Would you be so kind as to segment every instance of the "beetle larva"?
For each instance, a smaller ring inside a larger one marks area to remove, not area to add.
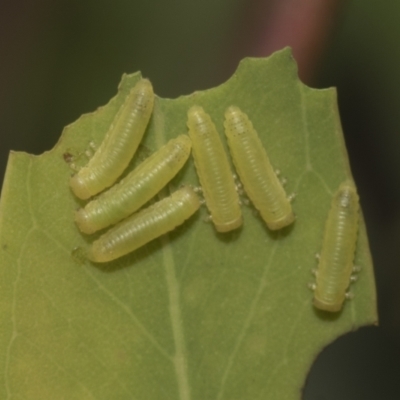
[[[88,259],[95,262],[106,262],[114,260],[131,252],[146,244],[156,238],[172,230],[180,225],[197,211],[200,206],[200,199],[191,187],[185,186],[175,192],[170,196],[165,198],[151,206],[140,211],[113,227],[94,242],[88,252]]]
[[[325,227],[322,248],[318,267],[316,273],[316,282],[313,302],[315,307],[322,310],[333,312],[339,311],[346,296],[346,291],[350,283],[350,280],[353,269],[353,263],[358,233],[359,207],[359,199],[354,184],[349,181],[345,181],[340,186],[338,190],[333,197]]]
[[[290,202],[284,190],[271,165],[265,150],[251,122],[246,115],[238,107],[232,106],[227,109],[225,116],[225,131],[233,161],[241,181],[248,196],[260,213],[270,230],[278,230],[290,224],[294,221],[294,216]]]
[[[193,106],[188,112],[188,121],[189,135],[192,141],[193,148],[192,151],[197,172],[203,192],[207,207],[210,212],[212,221],[217,231],[222,232],[226,232],[237,228],[242,225],[242,217],[238,194],[236,190],[233,176],[226,153],[219,135],[209,115],[199,106]]]
[[[190,154],[191,148],[191,139],[186,135],[181,135],[176,138],[171,140],[147,159],[121,181],[79,210],[75,214],[75,221],[82,232],[89,234],[114,224],[125,218],[137,210],[160,191],[179,171],[187,160]]]
[[[142,139],[152,112],[154,100],[154,96],[151,83],[146,79],[142,79],[132,88],[121,108],[114,119],[103,141],[95,153],[86,166],[80,169],[79,172],[71,177],[70,184],[72,190],[76,196],[82,199],[86,199],[100,192],[113,184],[122,173],[128,165],[136,151]]]

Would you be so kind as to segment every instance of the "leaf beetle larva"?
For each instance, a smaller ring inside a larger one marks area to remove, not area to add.
[[[71,177],[70,184],[72,190],[76,196],[82,199],[86,199],[100,192],[113,184],[126,168],[136,151],[142,139],[152,112],[154,100],[154,95],[151,83],[146,79],[141,79],[130,91],[125,101],[116,115],[102,143],[87,164]]]
[[[225,111],[225,131],[233,161],[240,179],[248,196],[256,208],[260,212],[261,216],[271,230],[277,230],[291,224],[295,219],[290,202],[283,188],[272,167],[266,152],[249,118],[238,107],[232,106]]]
[[[197,211],[200,206],[200,200],[198,196],[190,186],[185,186],[172,194],[149,207],[142,210],[121,222],[113,227],[99,238],[93,242],[88,252],[88,256],[89,260],[100,263],[114,260],[135,250],[162,235],[172,230],[180,225]]]
[[[314,298],[313,303],[316,308],[331,312],[336,312],[340,310],[346,297],[346,291],[350,283],[353,270],[353,264],[358,234],[359,214],[359,198],[354,185],[351,181],[345,181],[341,185],[333,197],[331,205],[326,222],[321,253],[319,259],[319,263],[316,272],[316,282],[314,286]]]
[[[211,219],[215,227],[218,232],[226,232],[237,228],[242,225],[242,216],[239,199],[232,173],[226,153],[219,135],[211,118],[200,106],[192,106],[188,112],[188,119],[187,123],[189,130],[189,135],[192,141],[192,152],[196,169],[200,182],[206,203],[211,215]]]

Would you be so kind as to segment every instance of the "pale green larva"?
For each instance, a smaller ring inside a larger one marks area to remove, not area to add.
[[[94,241],[88,252],[88,256],[89,260],[100,263],[114,260],[135,250],[162,235],[172,230],[181,224],[195,213],[200,208],[200,200],[198,196],[190,186],[184,186],[169,196],[151,206],[140,211],[113,227],[98,239]]]
[[[87,165],[79,170],[76,174],[71,177],[70,184],[72,190],[76,196],[82,199],[87,199],[96,194],[111,186],[123,172],[128,165],[136,151],[142,139],[152,112],[154,100],[154,95],[151,83],[146,79],[142,79],[132,88],[121,108],[114,119],[103,141]]]
[[[270,162],[266,152],[249,118],[238,107],[232,106],[227,109],[225,116],[225,131],[234,164],[245,191],[267,225],[272,230],[277,230],[291,224],[295,219],[290,202]]]
[[[218,132],[209,115],[199,106],[194,106],[188,110],[188,121],[189,135],[192,141],[192,153],[207,207],[210,212],[212,221],[217,231],[222,232],[226,232],[237,228],[242,225],[242,215],[238,195],[229,162]]]
[[[191,139],[186,135],[181,135],[176,138],[171,140],[147,159],[121,181],[79,210],[75,214],[75,221],[82,232],[90,234],[116,223],[125,218],[137,210],[160,191],[179,171],[183,166],[189,157],[191,149]]]
[[[346,297],[346,291],[350,283],[353,270],[353,265],[358,234],[359,212],[359,198],[354,185],[352,181],[345,181],[340,186],[337,192],[334,194],[325,227],[322,248],[316,273],[316,283],[314,287],[314,298],[313,303],[316,308],[331,312],[336,312],[340,310]]]

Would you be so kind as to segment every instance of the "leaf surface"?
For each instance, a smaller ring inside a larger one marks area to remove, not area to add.
[[[55,148],[39,156],[11,152],[2,193],[0,212],[0,306],[1,318],[0,341],[0,399],[73,399],[254,400],[299,399],[310,367],[321,349],[344,333],[377,321],[374,278],[365,227],[362,221],[357,247],[355,263],[362,266],[358,282],[350,287],[356,298],[345,303],[342,312],[330,315],[315,310],[307,284],[313,280],[311,269],[316,267],[314,256],[320,249],[325,221],[333,194],[341,182],[351,175],[339,119],[335,89],[317,90],[308,88],[299,81],[290,49],[284,49],[268,58],[243,60],[230,80],[216,88],[171,100],[157,97],[152,118],[141,149],[131,167],[172,138],[186,131],[186,111],[194,104],[200,105],[210,114],[223,137],[224,110],[234,104],[247,113],[267,150],[273,166],[287,179],[286,192],[296,194],[293,207],[297,217],[294,225],[272,234],[251,207],[243,206],[244,224],[243,229],[227,234],[217,234],[212,225],[202,222],[207,213],[204,208],[181,227],[125,257],[103,265],[90,263],[76,256],[75,247],[88,247],[93,237],[80,234],[73,222],[73,211],[83,204],[74,197],[68,186],[71,169],[67,162],[72,154],[79,166],[87,162],[84,153],[91,141],[99,145],[129,89],[140,79],[140,74],[124,75],[117,95],[105,106],[67,126]],[[191,159],[164,192],[173,191],[183,183],[199,184]]]

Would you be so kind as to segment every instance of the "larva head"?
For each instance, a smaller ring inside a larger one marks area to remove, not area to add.
[[[186,153],[190,153],[192,145],[192,142],[188,135],[183,134],[181,135],[180,135],[176,138],[171,140],[171,142],[173,142],[174,147],[179,148],[181,152]]]
[[[188,117],[187,125],[189,129],[189,133],[192,134],[202,135],[206,134],[210,131],[210,127],[213,123],[209,115],[205,112],[203,108],[199,106],[192,106],[187,113]]]
[[[132,88],[129,96],[133,99],[133,108],[141,112],[146,112],[153,109],[154,99],[154,95],[153,88],[151,82],[147,79],[142,79]]]
[[[191,139],[186,135],[181,135],[176,138],[171,140],[168,145],[171,150],[170,153],[170,157],[166,158],[168,162],[175,164],[176,163],[186,162],[189,156],[191,151],[192,145]]]
[[[193,212],[199,209],[201,205],[200,199],[199,197],[192,187],[188,185],[185,185],[171,195],[171,197],[182,203],[190,204],[190,205],[193,210]]]
[[[354,208],[354,212],[357,212],[359,207],[359,197],[353,182],[347,180],[340,185],[338,190],[333,200],[333,202],[337,204],[337,206],[343,209],[349,209]]]
[[[230,106],[225,113],[225,119],[224,123],[225,131],[227,136],[239,136],[246,133],[250,129],[252,129],[252,125],[246,114],[241,111],[237,106]]]

